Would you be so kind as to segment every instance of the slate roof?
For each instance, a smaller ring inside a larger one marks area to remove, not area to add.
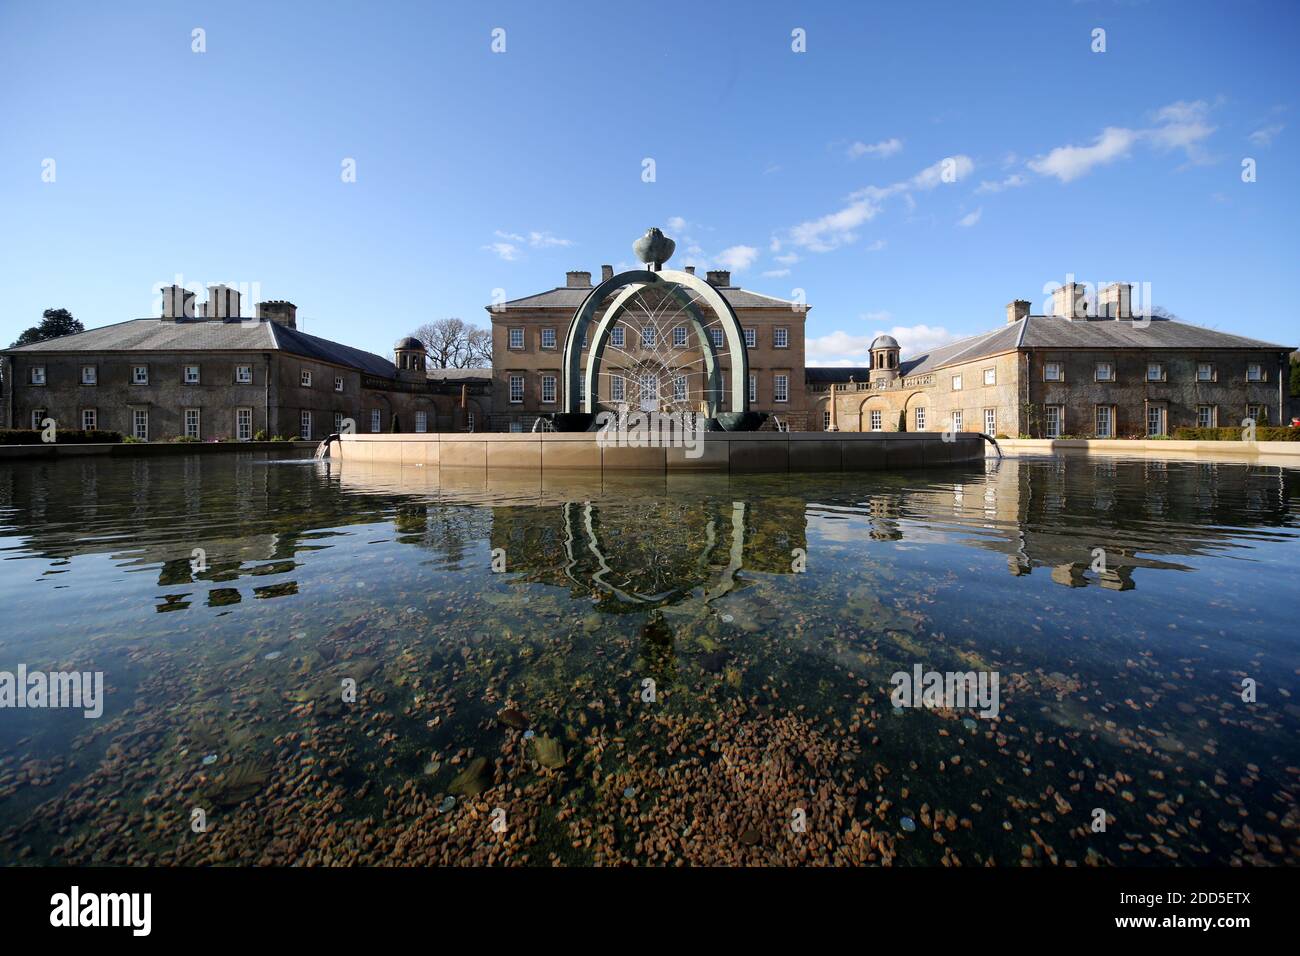
[[[537,309],[548,308],[564,309],[572,313],[581,303],[592,289],[582,288],[558,287],[547,291],[504,302],[505,308]],[[755,308],[789,308],[796,304],[792,301],[769,296],[738,287],[715,287],[734,309]],[[805,312],[812,307],[801,305]]]
[[[156,318],[143,318],[109,325],[8,350],[17,353],[64,352],[171,351],[175,352],[222,351],[281,351],[359,370],[379,377],[396,378],[397,370],[391,361],[378,355],[344,345],[266,320],[224,321],[213,320],[175,321]]]

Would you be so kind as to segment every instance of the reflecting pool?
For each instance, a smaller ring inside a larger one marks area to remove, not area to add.
[[[912,473],[622,479],[527,477],[489,483],[482,473],[290,460],[243,454],[0,463],[0,673],[102,673],[103,714],[36,706],[0,708],[0,862],[91,864],[644,864],[1203,865],[1300,863],[1300,629],[1296,628],[1297,471],[1232,463],[1039,457]],[[995,676],[999,692],[995,716],[969,706],[897,707],[892,677],[921,671]]]

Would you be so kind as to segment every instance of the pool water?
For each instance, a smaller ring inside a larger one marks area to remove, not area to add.
[[[526,477],[489,483],[483,474],[235,455],[0,464],[0,672],[102,672],[103,716],[71,708],[0,708],[0,862],[30,864],[614,864],[1215,865],[1300,863],[1300,629],[1296,629],[1297,471],[1246,464],[1044,456],[909,473],[673,478]],[[974,706],[896,707],[892,675],[928,671],[982,674],[998,683],[996,717]]]

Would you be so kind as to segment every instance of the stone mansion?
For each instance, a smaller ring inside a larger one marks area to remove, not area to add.
[[[176,286],[164,290],[162,316],[136,319],[0,352],[0,427],[37,428],[48,417],[64,428],[113,430],[141,439],[248,440],[259,434],[320,439],[352,422],[358,432],[527,431],[564,406],[561,360],[564,337],[575,309],[593,289],[590,272],[571,271],[563,286],[488,307],[492,331],[491,370],[429,370],[421,342],[408,336],[395,343],[390,359],[298,330],[295,305],[281,301],[257,303],[254,317],[241,317],[238,291],[215,285],[197,312],[193,293]],[[916,355],[904,355],[897,340],[880,335],[863,367],[805,367],[805,304],[737,287],[727,271],[709,271],[706,279],[732,306],[743,329],[749,364],[749,407],[770,414],[767,426],[812,431],[975,431],[997,436],[1125,438],[1168,435],[1179,426],[1239,426],[1246,417],[1267,425],[1288,422],[1288,347],[1168,319],[1131,315],[1129,286],[1118,284],[1101,290],[1091,311],[1082,286],[1070,282],[1055,291],[1051,315],[1031,315],[1028,301],[1013,300],[998,328]],[[614,355],[597,399],[608,406],[624,400],[619,361],[635,362],[647,332],[628,317],[612,329]],[[657,334],[688,357],[692,347],[685,329],[665,328]],[[719,355],[725,393],[731,365],[724,349]],[[671,392],[673,381],[654,386]]]

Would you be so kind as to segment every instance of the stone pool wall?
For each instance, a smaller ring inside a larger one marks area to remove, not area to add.
[[[930,467],[982,460],[993,448],[975,433],[958,433],[953,441],[944,441],[939,433],[722,433],[703,434],[697,458],[681,447],[622,447],[595,433],[373,434],[346,435],[331,444],[330,457],[347,461],[498,470],[617,472],[704,472],[744,474],[891,470]]]

